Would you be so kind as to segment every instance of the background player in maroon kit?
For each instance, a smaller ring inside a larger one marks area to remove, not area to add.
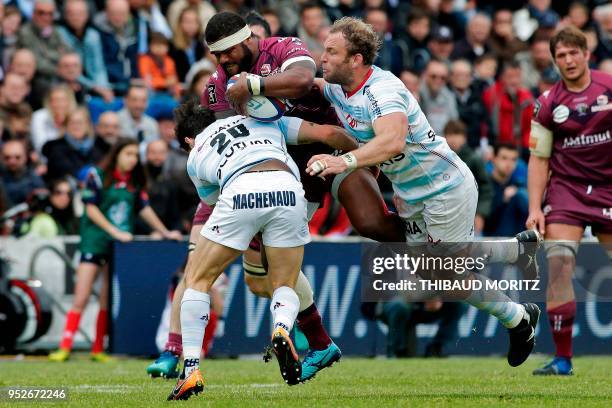
[[[585,227],[590,224],[599,241],[607,245],[612,243],[612,167],[610,159],[612,155],[612,76],[588,68],[589,54],[585,34],[573,27],[567,27],[556,34],[550,41],[550,51],[563,79],[537,100],[532,123],[530,141],[531,154],[528,173],[528,187],[530,206],[530,213],[526,223],[527,228],[536,227],[541,233],[545,233],[547,254],[550,269],[547,291],[547,310],[556,348],[555,358],[543,367],[533,371],[537,375],[572,375],[572,330],[576,309],[576,303],[572,280],[575,267],[575,255]]]

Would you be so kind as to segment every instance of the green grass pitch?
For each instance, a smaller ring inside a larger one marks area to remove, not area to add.
[[[24,361],[0,360],[0,387],[17,386],[68,387],[70,401],[61,403],[16,403],[0,399],[0,406],[35,406],[112,407],[201,406],[250,407],[254,406],[277,407],[348,407],[359,406],[372,408],[406,406],[479,406],[537,406],[566,407],[612,406],[612,357],[581,357],[575,359],[575,375],[571,377],[532,377],[531,370],[545,360],[543,356],[531,357],[522,367],[512,369],[502,358],[452,358],[439,360],[423,359],[396,360],[345,358],[338,364],[321,372],[317,378],[305,384],[289,387],[283,383],[275,360],[268,364],[255,360],[209,360],[204,362],[205,392],[185,402],[166,402],[165,398],[174,385],[174,380],[149,379],[144,372],[149,360],[123,359],[104,364],[91,362],[82,357],[66,363],[51,363],[41,359],[28,359]]]

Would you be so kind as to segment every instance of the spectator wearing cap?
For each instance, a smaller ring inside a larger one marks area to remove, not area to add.
[[[482,123],[486,121],[487,113],[482,101],[481,91],[473,81],[473,66],[466,60],[456,60],[451,64],[450,73],[450,88],[455,96],[459,117],[466,128],[467,143],[470,148],[478,148],[481,142],[482,128]]]
[[[2,145],[1,152],[2,166],[0,166],[0,181],[4,186],[6,196],[8,200],[8,207],[25,202],[29,194],[35,189],[44,187],[44,181],[28,165],[28,156],[25,141],[19,140],[9,140]]]
[[[403,67],[404,56],[408,50],[402,48],[403,43],[394,41],[391,34],[388,30],[388,17],[384,10],[380,9],[371,9],[366,11],[364,22],[371,24],[379,39],[381,44],[378,55],[374,63],[381,68],[392,72],[397,76]]]
[[[443,134],[449,146],[461,159],[470,169],[478,185],[478,200],[474,225],[476,234],[481,235],[484,228],[485,220],[490,214],[493,195],[493,188],[483,160],[467,143],[468,139],[467,129],[464,123],[459,120],[451,120],[446,124]]]
[[[561,76],[555,66],[551,66],[543,71],[543,72],[538,83],[537,88],[532,88],[531,91],[535,99],[541,95],[545,92],[551,89],[555,84],[561,80]]]
[[[64,4],[64,23],[57,28],[65,43],[79,55],[83,68],[83,74],[79,81],[88,89],[90,93],[99,95],[108,103],[114,99],[114,94],[111,89],[104,61],[100,34],[89,22],[89,12],[86,0],[67,0]]]
[[[454,94],[450,91],[446,85],[448,78],[448,67],[443,62],[435,60],[430,60],[427,65],[423,74],[423,79],[420,90],[420,104],[432,128],[436,134],[441,135],[445,125],[450,119],[458,119],[458,115],[456,102]]]
[[[31,21],[22,26],[19,32],[16,48],[29,48],[37,58],[36,70],[34,88],[43,91],[48,88],[56,73],[56,67],[61,55],[66,52],[70,51],[70,47],[65,43],[53,21],[56,10],[55,4],[53,0],[35,0],[33,12]]]
[[[520,53],[516,55],[516,60],[520,65],[522,73],[522,84],[525,88],[532,89],[536,89],[544,71],[551,69],[555,70],[549,46],[549,37],[538,33],[532,40],[529,50]]]
[[[429,15],[421,9],[414,7],[407,16],[405,31],[401,33],[399,39],[405,43],[404,48],[409,50],[408,58],[404,61],[404,66],[417,72],[421,73],[424,69],[430,57],[427,48],[427,41],[431,28],[431,23]]]
[[[209,21],[216,13],[216,9],[209,1],[203,0],[175,0],[170,3],[166,13],[167,19],[170,27],[175,27],[178,23],[181,14],[184,9],[188,7],[195,8],[197,12],[199,23],[204,31]]]
[[[118,112],[121,128],[121,135],[127,137],[136,139],[140,142],[148,142],[159,138],[159,129],[157,121],[145,113],[149,100],[149,93],[146,87],[134,84],[129,87],[124,100],[124,108]]]
[[[501,70],[500,79],[483,93],[482,98],[488,113],[490,135],[495,144],[505,143],[515,145],[523,158],[527,158],[529,150],[529,136],[534,105],[533,98],[529,90],[521,86],[521,67],[516,61],[505,62]]]
[[[96,14],[94,18],[94,25],[100,33],[104,61],[109,81],[114,93],[121,96],[125,94],[129,85],[130,78],[137,75],[137,38],[138,28],[136,24],[136,20],[131,17],[129,4],[127,0],[108,0],[103,11]]]
[[[454,46],[453,39],[453,33],[449,27],[443,26],[437,26],[433,28],[428,45],[428,49],[431,57],[446,63],[448,66],[450,63],[450,57],[453,51]]]
[[[481,56],[490,51],[488,44],[487,44],[491,30],[491,20],[486,14],[478,13],[473,16],[469,21],[467,27],[466,36],[456,43],[451,58],[454,59],[466,59],[473,63],[477,57]]]
[[[203,27],[199,19],[196,6],[189,6],[182,10],[177,21],[172,25],[173,33],[172,45],[170,55],[176,66],[177,75],[180,82],[184,83],[185,79],[190,67],[205,56],[205,51],[203,37]]]
[[[489,41],[491,51],[501,60],[507,60],[512,58],[519,52],[524,51],[527,47],[527,45],[516,37],[512,24],[513,13],[508,9],[497,9],[493,15],[492,29]]]

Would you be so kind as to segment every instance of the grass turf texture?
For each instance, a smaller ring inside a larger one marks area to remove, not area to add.
[[[360,406],[377,408],[383,406],[567,406],[583,408],[589,406],[612,406],[612,357],[584,357],[575,359],[576,374],[572,377],[533,377],[530,372],[544,360],[544,356],[534,356],[518,368],[512,369],[502,358],[453,358],[441,360],[421,359],[396,360],[344,358],[340,363],[322,372],[313,380],[305,384],[289,387],[283,383],[275,360],[268,364],[254,360],[209,360],[204,362],[205,392],[185,402],[165,402],[166,397],[174,386],[174,380],[151,379],[146,376],[145,369],[150,360],[125,359],[104,364],[91,362],[78,357],[66,363],[53,363],[42,360],[10,361],[0,359],[0,387],[15,386],[29,386],[68,387],[69,401],[61,403],[24,403],[20,405],[0,399],[0,406],[91,406],[142,407],[165,406],[262,406],[309,407]]]

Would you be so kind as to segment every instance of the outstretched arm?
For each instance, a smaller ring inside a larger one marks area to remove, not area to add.
[[[315,143],[317,142],[326,144],[335,149],[347,151],[353,150],[358,148],[358,143],[345,129],[338,126],[326,125],[319,125],[312,122],[303,121],[298,132],[298,144],[311,143]]]

